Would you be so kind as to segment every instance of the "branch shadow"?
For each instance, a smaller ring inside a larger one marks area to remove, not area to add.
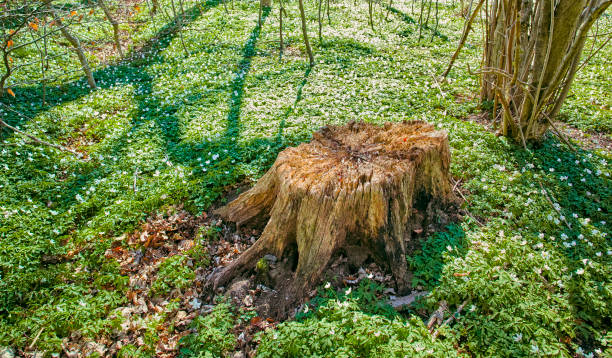
[[[155,93],[155,77],[146,71],[149,67],[165,62],[157,53],[168,47],[176,31],[169,27],[147,45],[132,55],[137,61],[131,65],[120,63],[98,71],[95,75],[103,89],[123,82],[120,78],[131,77],[129,83],[134,85],[133,97],[136,106],[124,131],[115,139],[101,143],[96,149],[96,153],[103,153],[106,159],[91,158],[90,162],[77,164],[74,177],[69,177],[49,190],[34,190],[22,193],[36,202],[53,203],[53,209],[62,215],[67,211],[70,215],[69,223],[60,229],[58,237],[75,237],[82,234],[80,245],[86,245],[80,254],[88,258],[93,274],[95,265],[105,265],[104,252],[111,237],[132,228],[144,217],[161,206],[186,199],[203,198],[204,206],[223,194],[228,185],[236,184],[236,176],[222,172],[219,168],[227,169],[228,160],[238,159],[237,164],[255,162],[254,166],[267,167],[275,158],[277,153],[287,145],[304,139],[283,133],[286,118],[291,114],[290,110],[284,113],[277,133],[267,138],[256,138],[237,145],[236,141],[240,134],[240,115],[242,100],[245,93],[245,78],[251,67],[251,62],[256,54],[255,47],[262,28],[258,25],[252,32],[242,51],[242,57],[228,89],[232,91],[225,135],[216,139],[192,143],[181,140],[178,111],[181,104],[164,105],[166,110],[163,116],[151,114],[151,109],[162,106],[163,98]],[[199,185],[195,188],[187,188],[187,193],[181,189],[176,198],[170,198],[163,203],[148,199],[146,189],[139,192],[128,190],[124,193],[101,189],[104,197],[82,202],[78,199],[83,192],[99,181],[112,177],[117,169],[135,170],[134,189],[139,169],[143,170],[138,186],[145,180],[151,185],[165,186],[160,180],[154,179],[151,172],[166,165],[149,168],[137,168],[130,165],[130,156],[134,150],[130,142],[138,131],[151,131],[161,140],[159,147],[168,160],[183,166],[196,177]],[[47,294],[48,290],[55,290],[54,295],[62,295],[62,291],[53,286],[63,279],[59,276],[43,283],[36,279],[24,280],[22,276],[6,272],[3,276],[4,281],[0,287],[0,300],[6,303],[0,310],[0,315],[9,312],[20,306],[28,309],[34,297]],[[54,270],[61,274],[62,263],[45,262],[44,257],[57,255],[68,248],[43,249],[33,245],[28,270],[37,271]],[[69,90],[67,94],[58,89],[54,93],[52,106],[31,110],[28,114],[33,117],[41,112],[87,95],[91,91],[80,87],[77,80],[67,85]],[[206,172],[199,171],[197,157],[204,152],[225,147],[234,149]],[[298,89],[294,105],[299,102],[310,71],[307,71]],[[37,88],[25,89],[33,99],[38,96]],[[88,231],[92,225],[105,231],[99,235]],[[123,167],[112,165],[111,157],[124,163]],[[226,93],[228,85],[223,83],[218,89]],[[48,239],[48,234],[41,232],[37,238]],[[133,204],[139,201],[136,212],[132,212]],[[15,256],[6,251],[3,258]],[[219,3],[208,1],[209,8]],[[113,218],[108,218],[107,210],[111,211]],[[56,198],[58,191],[63,195],[60,199]],[[264,20],[268,14],[268,10],[263,13]],[[196,95],[192,100],[197,101],[200,95]]]
[[[134,78],[138,81],[150,81],[142,71],[142,67],[149,67],[160,61],[155,55],[168,47],[173,39],[183,27],[187,26],[209,10],[220,4],[222,0],[208,0],[203,4],[197,4],[186,10],[184,16],[178,15],[165,25],[150,39],[123,59],[112,65],[95,70],[93,74],[99,89],[108,89],[115,85],[123,83],[121,79],[123,75]],[[13,89],[18,94],[20,98],[10,98],[6,96],[0,98],[0,103],[5,107],[15,107],[16,111],[9,112],[6,117],[6,122],[14,126],[19,126],[43,112],[68,102],[74,101],[93,92],[86,85],[86,80],[84,76],[73,81],[46,88],[47,106],[33,106],[34,102],[39,99],[43,89],[42,85],[17,87]],[[0,141],[9,137],[14,133],[3,127],[0,131]],[[17,114],[18,111],[25,116]],[[151,62],[149,58],[155,58]]]
[[[134,94],[138,109],[132,114],[131,128],[114,141],[107,147],[98,149],[111,156],[124,156],[133,134],[142,131],[151,137],[160,138],[163,142],[163,151],[167,162],[188,167],[197,165],[194,160],[198,153],[209,151],[215,148],[228,147],[233,148],[226,157],[221,157],[221,163],[228,160],[243,161],[243,148],[253,145],[257,148],[271,143],[271,140],[261,141],[253,140],[238,146],[237,142],[240,136],[240,115],[246,77],[251,67],[252,60],[256,53],[255,48],[264,22],[269,13],[269,8],[262,13],[262,23],[255,26],[242,50],[242,57],[238,65],[232,81],[229,86],[221,84],[211,90],[224,92],[230,90],[229,108],[226,123],[226,130],[222,137],[215,140],[207,140],[195,143],[182,141],[181,136],[180,121],[177,113],[183,104],[165,104],[161,95],[156,95],[154,89],[154,78],[146,72],[147,68],[163,62],[155,55],[167,47],[171,39],[167,38],[160,41],[160,45],[153,44],[152,50],[146,52],[155,56],[153,61],[142,60],[146,65],[132,70],[131,75],[136,76],[138,85]],[[232,184],[232,176],[208,173],[200,173],[195,176],[211,177],[202,189],[214,191],[217,184],[223,186]],[[86,184],[74,187],[71,191],[77,194]],[[151,114],[154,110],[164,108],[164,115]],[[191,97],[194,102],[201,98],[203,94],[197,94]],[[215,1],[215,6],[221,2]],[[215,55],[213,50],[209,55]]]
[[[304,76],[300,84],[298,85],[296,97],[292,105],[282,114],[281,119],[277,133],[275,141],[277,142],[281,142],[284,130],[286,126],[286,122],[289,117],[298,103],[301,101],[302,97],[303,88],[307,83],[312,69],[313,68],[309,66],[304,74]]]
[[[234,79],[230,86],[231,93],[230,102],[230,107],[227,119],[227,125],[224,138],[230,141],[238,137],[240,132],[240,114],[244,93],[245,79],[250,70],[252,59],[256,53],[255,49],[261,30],[261,28],[269,14],[271,9],[270,7],[264,7],[261,17],[261,22],[256,25],[242,51],[242,59],[238,65],[236,72],[234,74]]]

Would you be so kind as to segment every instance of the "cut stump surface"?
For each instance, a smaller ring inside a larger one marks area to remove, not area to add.
[[[271,168],[253,187],[225,206],[215,212],[225,220],[233,222],[238,226],[267,223],[260,238],[236,260],[215,275],[212,282],[215,288],[224,285],[246,271],[254,269],[258,261],[268,253],[285,260],[291,260],[292,280],[282,294],[287,301],[299,301],[315,285],[319,283],[324,272],[335,256],[344,255],[357,266],[369,260],[389,270],[393,275],[399,292],[407,292],[410,287],[410,276],[407,265],[406,256],[417,235],[436,221],[436,216],[454,201],[449,175],[450,155],[447,134],[424,122],[415,122],[388,123],[383,126],[352,122],[343,126],[327,126],[314,133],[312,141],[282,151]]]

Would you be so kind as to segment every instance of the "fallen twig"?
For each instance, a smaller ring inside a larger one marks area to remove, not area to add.
[[[136,192],[138,191],[137,186],[137,181],[139,172],[138,169],[134,172],[133,185],[133,191]]]
[[[459,181],[457,181],[455,182],[453,178],[451,178],[451,182],[454,182],[453,191],[457,192],[466,202],[470,203],[470,202],[457,187],[458,187],[459,183]]]
[[[76,156],[77,158],[82,159],[83,155],[82,154],[68,148],[45,141],[25,132],[22,131],[17,128],[12,126],[0,119],[0,125],[8,128],[17,133],[27,137],[37,143],[55,148],[64,151],[68,152]]]
[[[427,327],[431,333],[433,329],[433,328],[437,323],[438,325],[442,324],[442,320],[444,315],[444,312],[448,310],[448,306],[446,301],[442,300],[439,305],[438,309],[433,313],[428,322]]]
[[[43,326],[42,326],[36,335],[32,342],[28,347],[29,350],[32,350],[34,347],[39,338],[45,327]]]
[[[442,91],[441,86],[434,74],[430,72],[430,74],[434,80],[438,89],[440,93],[443,98],[447,95]]]
[[[461,179],[457,180],[454,184],[453,189],[454,192],[457,188],[457,187],[462,180],[463,179]]]
[[[453,191],[458,193],[468,204],[472,204],[471,203],[463,194],[459,189],[458,187],[459,183],[459,181],[456,181],[455,183],[454,179],[451,178],[451,181],[454,182]],[[465,209],[466,214],[471,218],[480,226],[484,226],[484,224],[480,222],[477,218],[470,213],[469,210]]]
[[[565,137],[562,133],[555,125],[550,117],[544,112],[543,113],[544,117],[545,117],[553,129],[555,133],[573,152],[577,152],[576,148],[572,144],[570,139]]]
[[[485,225],[477,219],[472,213],[467,210],[465,210],[465,211],[469,217],[473,219],[476,223],[478,226],[482,227]]]
[[[460,305],[458,307],[455,313],[452,315],[438,327],[432,335],[432,340],[436,340],[435,339],[439,334],[439,329],[441,326],[448,325],[455,319],[456,319],[458,314],[462,311],[465,306],[469,301],[469,299],[467,299]]]

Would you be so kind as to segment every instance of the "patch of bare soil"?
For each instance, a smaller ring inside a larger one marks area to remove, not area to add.
[[[455,95],[454,93],[455,102],[459,104],[470,102],[474,99],[474,95],[473,94],[465,93],[456,93]]]
[[[159,338],[154,345],[155,357],[176,357],[179,352],[181,338],[191,333],[190,324],[197,315],[206,315],[213,310],[216,295],[205,289],[206,278],[216,268],[226,265],[255,242],[259,232],[248,229],[238,232],[205,214],[196,217],[179,206],[168,208],[165,212],[149,217],[137,231],[116,238],[105,256],[118,262],[122,273],[128,277],[127,303],[116,310],[113,317],[121,320],[121,326],[110,335],[101,337],[93,341],[76,332],[62,344],[66,357],[80,357],[95,353],[105,356],[114,356],[122,347],[131,344],[137,347],[151,346],[150,339],[153,331]],[[174,255],[184,255],[187,259],[185,264],[195,270],[195,278],[190,286],[184,289],[175,289],[163,296],[151,290],[158,276],[161,263]],[[255,352],[250,339],[259,331],[273,326],[277,323],[270,318],[259,316],[246,323],[236,325],[234,331],[240,343],[236,349],[245,352]],[[254,300],[259,299],[261,293],[270,290],[262,286],[252,288],[251,283],[239,301],[234,301],[235,305],[252,312],[258,308],[247,296]],[[193,251],[198,242],[204,245],[199,251]],[[203,261],[202,254],[206,257]]]
[[[609,135],[595,132],[585,132],[566,123],[558,121],[555,122],[555,126],[562,134],[566,138],[570,139],[584,149],[593,150],[604,150],[610,152],[612,151],[612,139]],[[480,112],[469,116],[466,120],[478,123],[479,124],[489,131],[497,133],[497,129],[493,122],[490,119],[490,114],[487,112]],[[552,132],[556,134],[551,128]]]
[[[477,123],[481,125],[486,129],[491,132],[494,132],[496,129],[493,124],[493,121],[490,120],[490,114],[487,112],[480,112],[468,116],[466,120]]]
[[[96,43],[92,42],[84,45],[84,49],[91,55],[95,56],[100,64],[109,64],[119,53],[113,40],[113,36],[112,32],[108,34],[109,38],[105,41],[100,43]],[[121,45],[124,53],[128,50],[127,49],[132,42],[132,39],[129,32],[125,30],[119,30],[120,36],[119,41]]]
[[[282,290],[293,282],[294,276],[291,260],[278,261],[274,255],[266,255],[263,259],[267,268],[263,270],[256,268],[253,272],[237,278],[230,283],[227,288],[223,287],[217,292],[231,298],[233,303],[238,306],[251,307],[257,311],[261,317],[275,317],[277,313],[276,309],[279,303],[290,298],[281,296]],[[338,256],[327,270],[323,281],[336,288],[343,287],[357,286],[362,280],[367,278],[387,286],[395,285],[391,275],[387,273],[373,262],[358,268],[353,267],[346,256]],[[310,299],[316,296],[318,290],[314,289],[303,293],[306,298]],[[295,316],[301,307],[296,305],[286,318],[291,318]]]
[[[120,25],[119,36],[119,41],[124,53],[133,42],[129,32],[134,32],[141,24],[133,21],[134,15],[144,9],[148,4],[142,0],[127,0],[120,3],[118,7],[110,8],[110,12],[114,18]],[[84,47],[89,54],[95,56],[101,64],[108,64],[119,54],[113,39],[113,33],[111,29],[107,36],[107,40],[101,43],[85,43]],[[126,24],[131,27],[131,31],[120,28]],[[104,21],[108,21],[105,17]]]
[[[64,352],[68,357],[80,357],[95,352],[103,356],[114,356],[120,348],[130,343],[138,347],[145,345],[145,335],[153,324],[160,338],[155,348],[155,355],[161,357],[172,357],[177,354],[178,342],[181,337],[189,333],[187,326],[196,315],[212,309],[199,303],[198,298],[201,291],[201,281],[196,280],[193,286],[183,291],[174,290],[165,296],[157,297],[151,291],[151,287],[156,278],[159,266],[166,258],[179,254],[183,254],[193,247],[197,230],[206,220],[206,215],[195,217],[179,207],[149,218],[139,231],[116,238],[111,248],[105,253],[105,257],[117,260],[123,273],[129,277],[127,296],[128,303],[117,310],[123,321],[120,328],[107,337],[102,337],[95,342],[85,340],[76,332],[63,344]],[[173,300],[179,300],[179,308],[169,309],[168,305]],[[193,265],[193,261],[189,260],[186,265]],[[155,321],[160,321],[160,325],[155,325]],[[174,330],[169,329],[171,325],[175,326]],[[195,272],[201,272],[201,267]]]
[[[303,55],[302,52],[299,47],[288,45],[283,50],[283,56],[292,57],[300,57]]]
[[[93,136],[88,136],[87,133],[90,128],[86,122],[82,127],[74,131],[74,136],[67,137],[67,138],[64,144],[65,147],[81,154],[82,154],[85,159],[89,158],[87,147],[97,144],[100,140],[100,138]]]
[[[612,153],[612,139],[609,135],[595,132],[585,132],[566,123],[562,122],[556,122],[555,125],[566,137],[570,138],[579,144],[583,148],[591,150],[604,150]]]

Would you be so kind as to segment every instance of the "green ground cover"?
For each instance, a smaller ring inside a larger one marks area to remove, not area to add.
[[[61,341],[75,331],[92,338],[109,334],[121,324],[112,311],[124,304],[127,281],[115,261],[103,257],[115,237],[132,230],[146,217],[165,206],[181,203],[194,214],[207,209],[231,186],[263,175],[281,149],[309,139],[312,132],[324,125],[359,120],[378,123],[416,119],[428,121],[448,131],[452,153],[452,174],[469,193],[465,207],[473,216],[432,237],[409,263],[415,274],[414,283],[432,292],[418,304],[431,313],[443,299],[453,308],[467,300],[466,310],[432,342],[419,315],[390,315],[370,309],[377,302],[359,303],[363,290],[325,300],[310,314],[261,335],[261,356],[460,356],[589,356],[609,347],[612,292],[612,276],[610,152],[570,149],[551,136],[528,152],[466,118],[480,111],[477,99],[478,78],[467,71],[467,63],[478,64],[480,31],[473,32],[450,77],[450,82],[439,85],[435,77],[443,71],[461,35],[462,22],[451,5],[442,6],[438,34],[427,28],[420,42],[409,4],[397,3],[389,14],[377,7],[375,32],[367,24],[367,3],[332,2],[331,26],[325,23],[322,43],[315,37],[316,15],[314,3],[307,6],[317,66],[309,70],[301,40],[297,4],[291,3],[285,29],[286,54],[279,60],[277,8],[263,14],[263,27],[257,26],[257,3],[237,1],[228,15],[218,1],[192,6],[183,34],[187,55],[171,23],[140,28],[133,60],[96,66],[99,90],[89,91],[83,78],[49,88],[47,106],[42,104],[39,86],[14,87],[15,97],[3,98],[0,115],[10,123],[43,139],[87,152],[87,161],[3,131],[0,153],[0,346],[26,347],[41,330],[35,347],[49,354],[61,351]],[[580,75],[562,113],[568,122],[582,129],[610,133],[610,76],[611,46],[607,46]],[[227,322],[238,318],[224,305],[210,316],[200,318],[202,327],[217,325],[205,338],[193,336],[186,341],[188,355],[217,356],[232,350]],[[610,29],[611,20],[605,16],[600,27]],[[52,260],[77,251],[70,260]],[[145,348],[132,354],[152,355]],[[147,42],[155,32],[160,37]]]

